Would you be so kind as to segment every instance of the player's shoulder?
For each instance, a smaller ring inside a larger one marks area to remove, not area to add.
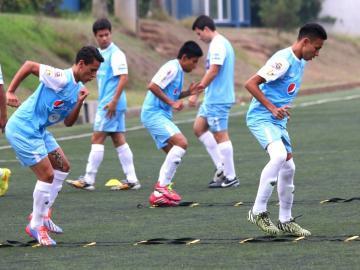
[[[124,55],[125,57],[125,54],[123,50],[114,43],[113,42],[110,46],[111,53],[114,54]]]

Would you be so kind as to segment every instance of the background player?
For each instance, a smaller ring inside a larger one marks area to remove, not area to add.
[[[207,151],[213,160],[216,170],[213,180],[209,184],[209,188],[224,188],[234,186],[239,186],[239,182],[236,176],[233,158],[233,147],[228,132],[228,118],[230,110],[235,101],[234,84],[234,68],[235,58],[233,48],[228,40],[217,32],[214,22],[210,17],[203,15],[197,18],[194,22],[192,28],[203,42],[209,43],[209,48],[206,61],[206,72],[200,83],[201,87],[206,88],[204,100],[200,108],[193,127],[195,134],[204,145]],[[189,98],[190,106],[196,103],[198,95],[194,95]]]
[[[104,59],[104,61],[101,65],[97,74],[98,92],[99,90],[98,105],[94,125],[94,130],[91,141],[92,141],[91,150],[88,159],[85,176],[77,180],[67,180],[67,183],[77,188],[88,190],[95,190],[95,185],[96,175],[104,156],[104,143],[108,135],[112,140],[126,178],[118,187],[118,189],[138,189],[141,187],[136,175],[133,160],[133,154],[125,139],[125,116],[127,104],[126,103],[126,96],[124,88],[128,80],[128,69],[125,54],[112,42],[111,31],[111,23],[106,19],[98,19],[93,25],[93,32],[99,47],[100,52]]]
[[[177,58],[169,61],[163,65],[155,75],[148,86],[148,92],[142,107],[141,116],[141,121],[150,133],[158,148],[163,150],[166,154],[166,158],[160,169],[158,181],[155,186],[155,190],[150,196],[149,201],[151,205],[162,206],[176,206],[182,198],[171,187],[173,178],[182,158],[186,152],[187,145],[187,140],[176,125],[172,121],[172,109],[179,111],[183,109],[183,101],[178,99],[203,91],[195,84],[191,84],[187,91],[182,91],[184,78],[184,72],[188,73],[195,69],[199,59],[203,54],[201,49],[198,44],[192,41],[188,41],[183,44],[179,51]]]

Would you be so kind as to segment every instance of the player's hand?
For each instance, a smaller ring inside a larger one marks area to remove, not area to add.
[[[202,92],[203,92],[205,88],[204,87],[204,86],[199,83],[201,82],[196,83],[192,82],[189,87],[190,96],[193,95],[198,95]]]
[[[173,109],[177,111],[181,111],[184,107],[183,101],[182,100],[178,100],[171,105]]]
[[[7,105],[13,107],[18,107],[22,104],[21,103],[19,99],[15,94],[10,92],[6,92],[6,95]]]
[[[278,119],[281,120],[285,118],[285,117],[290,118],[290,113],[289,109],[291,109],[291,106],[287,105],[284,106],[279,108],[275,108],[272,112],[273,116]]]
[[[0,128],[2,133],[6,132],[5,131],[5,127],[7,122],[7,116],[3,115],[5,116],[1,116],[0,119]]]
[[[116,115],[116,111],[117,103],[113,101],[110,102],[104,106],[104,110],[107,110],[106,116],[109,118],[111,118],[115,116]]]
[[[196,94],[189,96],[188,101],[188,105],[191,107],[196,107],[198,100],[198,95]]]
[[[84,103],[84,101],[89,94],[89,92],[87,88],[83,88],[79,91],[78,100],[78,101],[82,103],[83,101]]]

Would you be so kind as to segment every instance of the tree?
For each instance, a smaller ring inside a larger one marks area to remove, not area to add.
[[[108,11],[107,0],[92,0],[92,15],[96,18],[103,18],[107,17],[109,13]]]
[[[301,0],[262,0],[260,3],[259,17],[260,17],[263,24],[267,27],[272,27],[277,29],[278,33],[283,30],[288,31],[292,30],[299,26],[300,20],[298,14],[300,10],[301,6]]]
[[[323,0],[308,0],[306,1],[302,1],[301,6],[301,7],[298,14],[299,14],[300,23],[303,24],[314,20],[317,19],[322,7],[322,4]]]

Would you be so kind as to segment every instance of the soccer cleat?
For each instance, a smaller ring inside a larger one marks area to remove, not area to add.
[[[155,186],[155,191],[157,191],[162,194],[166,197],[173,201],[179,201],[181,200],[181,196],[172,188],[173,183],[170,183],[169,185],[162,187],[160,185],[158,181]]]
[[[91,191],[95,190],[95,186],[91,184],[89,184],[84,180],[80,177],[80,179],[78,180],[66,180],[66,184],[67,183],[72,186],[76,188],[85,190],[90,191]]]
[[[28,235],[36,240],[37,240],[38,243],[43,246],[55,246],[56,244],[56,242],[48,235],[48,231],[46,227],[44,226],[40,226],[40,227],[36,229],[32,229],[30,225],[31,224],[28,224],[25,230]]]
[[[52,209],[49,209],[47,216],[44,217],[43,225],[46,227],[48,231],[54,233],[58,234],[62,234],[63,232],[62,228],[57,225],[52,221],[51,217],[52,213]],[[30,222],[32,218],[32,213],[31,213],[28,218],[29,223]]]
[[[10,169],[4,168],[1,170],[3,171],[2,175],[0,179],[0,196],[4,196],[8,189],[9,181],[11,173]]]
[[[152,192],[149,198],[149,202],[151,206],[160,207],[171,207],[178,206],[179,202],[180,201],[175,201],[170,199],[163,194],[155,190],[156,191]]]
[[[136,190],[141,188],[141,185],[139,181],[137,181],[134,183],[129,182],[128,180],[122,180],[124,181],[120,181],[120,184],[112,187],[111,186],[111,190]]]
[[[221,186],[222,188],[231,187],[236,187],[240,185],[239,180],[235,177],[232,179],[231,180],[226,177],[224,177],[222,183],[221,181]]]
[[[236,177],[230,180],[226,177],[224,175],[221,181],[213,181],[209,183],[208,187],[211,188],[221,188],[234,187],[238,187],[240,185],[239,181]]]
[[[292,218],[290,221],[282,223],[279,221],[277,225],[277,227],[281,232],[289,234],[296,236],[310,236],[311,234],[311,232],[303,228],[298,224],[294,221],[296,220]]]
[[[261,230],[270,235],[276,235],[280,234],[280,230],[274,225],[269,216],[269,212],[263,212],[256,215],[251,211],[253,210],[249,210],[248,215],[248,221],[252,223],[257,225]]]

